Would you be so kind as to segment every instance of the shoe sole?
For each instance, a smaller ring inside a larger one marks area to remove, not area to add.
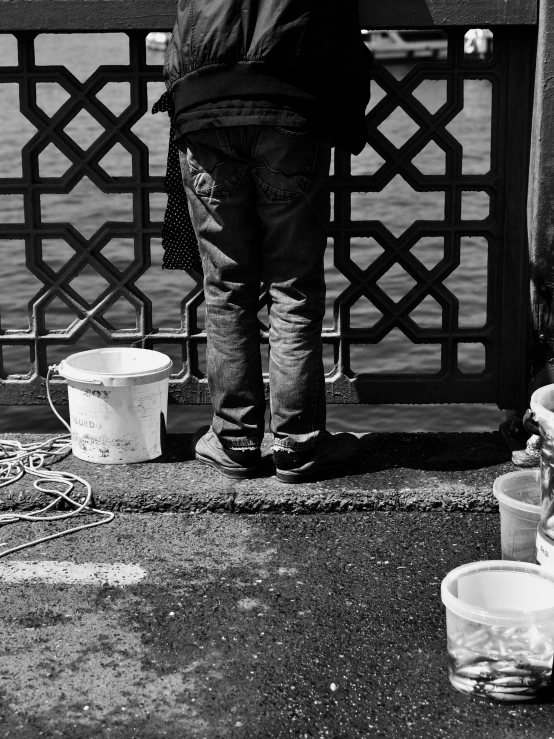
[[[326,467],[321,467],[316,470],[310,470],[302,472],[287,471],[276,469],[276,477],[278,481],[289,484],[294,484],[311,482],[316,481],[324,477],[339,475],[345,471],[359,460],[362,454],[361,449],[351,458],[347,461],[338,465],[334,465]]]
[[[234,479],[250,479],[256,477],[259,473],[257,468],[227,468],[211,459],[204,457],[197,453],[195,453],[196,460],[211,467],[217,471],[223,476]]]

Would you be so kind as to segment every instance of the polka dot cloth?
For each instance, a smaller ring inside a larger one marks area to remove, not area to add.
[[[165,185],[168,196],[162,231],[162,245],[164,252],[162,263],[162,269],[180,270],[202,272],[202,266],[197,241],[190,218],[187,200],[182,180],[179,159],[179,151],[174,138],[174,130],[171,125],[170,130]],[[174,111],[171,92],[165,92],[152,108],[152,113],[167,112],[172,120]]]

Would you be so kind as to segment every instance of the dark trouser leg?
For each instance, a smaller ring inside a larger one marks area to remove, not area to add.
[[[208,380],[214,413],[212,427],[224,446],[234,449],[258,447],[263,439],[265,403],[262,377],[258,321],[257,316],[261,274],[261,225],[255,207],[254,185],[246,150],[247,138],[245,130],[253,127],[229,127],[196,132],[186,136],[186,151],[181,152],[181,162],[191,217],[198,239],[203,266],[206,307],[207,359]]]
[[[321,344],[322,323],[325,309],[325,288],[323,259],[326,246],[329,217],[329,199],[328,180],[330,160],[330,141],[327,135],[314,132],[268,127],[261,130],[256,144],[253,173],[258,186],[257,209],[263,225],[263,280],[270,292],[270,359],[269,368],[271,403],[271,430],[274,435],[275,449],[300,450],[315,446],[318,437],[325,427],[325,391]]]

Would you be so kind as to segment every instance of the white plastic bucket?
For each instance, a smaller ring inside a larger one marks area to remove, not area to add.
[[[541,481],[541,523],[545,534],[554,540],[554,384],[550,384],[540,388],[533,393],[530,400],[530,406],[535,422],[539,425],[541,444],[541,459],[540,463]]]
[[[550,690],[554,650],[554,573],[534,564],[501,560],[470,563],[452,570],[442,581],[441,594],[446,613],[449,677],[453,687],[465,694],[496,701],[529,701]]]
[[[501,527],[501,541],[502,559],[535,563],[537,529],[541,516],[540,500],[541,496],[539,471],[534,469],[511,472],[500,476],[494,481],[493,492],[499,504]]]
[[[535,420],[547,433],[554,434],[554,384],[548,384],[534,391],[530,400],[530,407]]]
[[[168,380],[172,366],[170,358],[160,352],[134,348],[114,347],[87,351],[71,355],[62,361],[58,368],[59,374],[67,379],[72,447],[75,456],[86,461],[104,464],[121,464],[148,461],[161,455],[163,451],[168,401]]]

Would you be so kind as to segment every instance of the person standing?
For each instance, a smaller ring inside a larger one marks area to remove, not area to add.
[[[206,306],[207,373],[213,411],[212,425],[198,430],[191,441],[195,457],[228,477],[247,478],[259,475],[266,403],[261,362],[258,305],[261,284],[269,294],[269,347],[270,423],[277,480],[287,483],[305,482],[346,469],[360,455],[360,442],[353,434],[330,434],[325,428],[326,410],[321,333],[325,307],[324,257],[330,213],[328,181],[332,145],[357,155],[366,144],[365,110],[370,94],[371,54],[361,39],[356,0],[179,0],[177,17],[165,58],[164,79],[174,103],[173,123],[188,206],[202,260]]]

